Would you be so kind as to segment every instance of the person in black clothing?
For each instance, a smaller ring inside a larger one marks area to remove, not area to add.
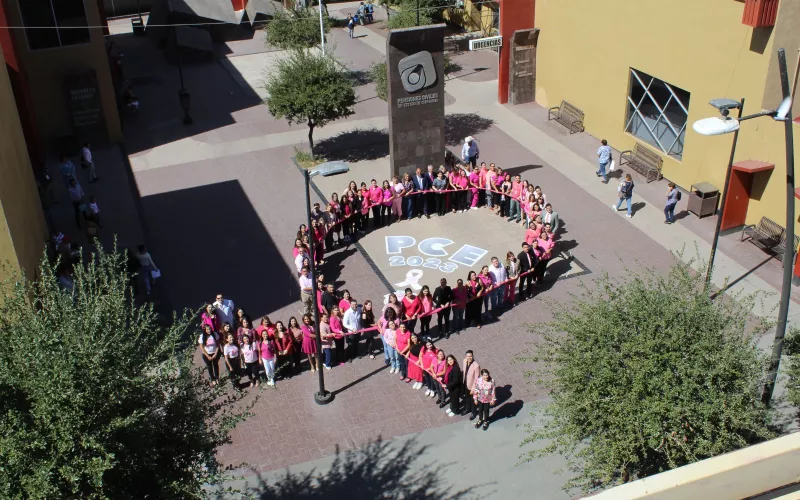
[[[453,417],[458,413],[459,408],[462,383],[462,372],[454,356],[452,355],[448,355],[446,361],[446,365],[444,381],[450,396],[450,406],[447,412],[448,416]],[[440,406],[444,406],[443,402]]]
[[[322,294],[321,298],[321,302],[323,307],[323,313],[330,315],[334,307],[338,307],[339,299],[334,290],[333,284],[327,284],[326,289]]]
[[[451,287],[447,286],[447,280],[443,277],[440,281],[440,286],[434,290],[433,299],[436,308],[444,308],[437,315],[437,323],[438,327],[437,331],[439,338],[443,337],[449,338],[451,333],[449,324],[451,311],[450,304],[453,299],[453,293]],[[441,328],[444,322],[444,329]]]
[[[519,271],[521,275],[519,279],[519,284],[518,301],[520,302],[525,300],[533,295],[533,289],[532,285],[533,273],[528,271],[533,271],[537,261],[534,253],[532,252],[528,243],[524,242],[522,244],[522,250],[517,258],[519,265]],[[529,273],[523,276],[522,273]],[[527,285],[527,290],[525,289]]]

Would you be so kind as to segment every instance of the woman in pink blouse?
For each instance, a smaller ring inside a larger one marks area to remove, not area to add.
[[[479,278],[483,287],[483,311],[482,316],[489,318],[491,318],[490,311],[489,312],[491,291],[494,287],[493,284],[492,275],[490,274],[488,266],[483,266],[479,275]]]
[[[245,318],[242,322],[242,326],[237,329],[237,333],[236,335],[240,342],[243,338],[244,335],[248,335],[251,339],[255,339],[260,337],[251,327],[250,322]]]
[[[420,335],[425,338],[430,336],[430,325],[432,318],[432,312],[434,308],[433,299],[428,285],[424,285],[418,298],[420,302],[421,308],[419,313],[421,329],[420,330]]]
[[[274,338],[273,339],[266,330],[262,332],[261,342],[259,346],[260,356],[260,362],[264,369],[268,387],[269,386],[274,386],[275,384],[276,362],[278,349],[277,349]]]
[[[468,174],[463,170],[458,170],[458,175],[456,181],[459,192],[456,195],[456,201],[455,206],[457,210],[462,213],[468,208],[469,201],[468,199],[470,191],[469,188],[469,181]]]
[[[337,306],[332,309],[329,319],[329,324],[332,334],[340,366],[345,364],[347,354],[344,348],[344,337],[341,311]]]
[[[407,384],[411,380],[408,376],[408,362],[407,358],[410,347],[410,343],[411,333],[406,326],[405,323],[401,323],[395,333],[396,348],[398,355],[398,362],[400,370],[400,378],[404,380]]]
[[[432,377],[430,373],[431,367],[436,360],[437,354],[437,350],[434,345],[432,340],[428,339],[422,348],[419,357],[418,364],[422,371],[423,381],[423,385],[426,389],[425,397],[433,397],[435,394],[435,384],[438,384]]]
[[[478,193],[480,188],[481,180],[480,174],[477,165],[469,175],[469,184],[471,196],[470,209],[477,209],[478,201]]]
[[[436,360],[431,364],[430,373],[433,378],[433,383],[437,399],[435,403],[441,408],[445,407],[446,393],[443,378],[444,378],[446,367],[446,356],[444,350],[438,350]]]
[[[241,354],[245,363],[245,370],[250,382],[250,387],[257,387],[259,384],[259,352],[258,345],[253,341],[256,340],[248,335],[245,335],[241,340]]]
[[[478,421],[475,425],[476,429],[482,427],[484,431],[488,429],[489,425],[489,407],[496,403],[495,384],[488,370],[483,368],[480,373],[481,377],[476,381],[472,391],[472,397],[478,408]]]
[[[372,179],[368,197],[369,199],[369,204],[372,210],[373,218],[373,227],[380,227],[382,224],[381,210],[383,198],[383,190],[378,185],[376,179]]]
[[[554,243],[549,237],[548,233],[543,231],[537,241],[534,251],[539,260],[535,266],[533,276],[535,280],[539,283],[542,281],[549,261],[552,257],[552,254]]]
[[[391,217],[394,217],[394,221],[399,221],[402,217],[402,208],[403,196],[406,192],[402,182],[401,183],[396,175],[392,179],[392,185],[393,195],[391,207],[391,211],[390,224],[391,222]]]
[[[419,390],[423,385],[423,373],[419,362],[423,345],[417,334],[412,333],[410,338],[409,349],[407,354],[408,358],[408,378],[414,381],[411,389]]]
[[[345,312],[350,308],[350,301],[352,297],[348,290],[344,290],[342,293],[342,298],[339,302],[339,308],[343,318]]]
[[[539,239],[542,231],[542,225],[532,222],[528,229],[526,230],[525,237],[524,241],[529,244],[529,246],[533,247],[535,242]]]
[[[391,216],[390,214],[393,196],[394,193],[388,180],[384,180],[382,184],[382,194],[381,217],[381,225],[387,224],[390,222]]]
[[[221,326],[221,322],[217,314],[216,314],[214,306],[211,304],[207,304],[205,312],[201,316],[201,329],[203,325],[208,325],[212,331],[217,332],[219,331]]]
[[[398,299],[394,293],[390,293],[388,297],[388,301],[385,305],[382,311],[382,315],[385,316],[388,309],[393,309],[398,320],[402,317],[403,309],[403,305]]]
[[[303,335],[302,342],[302,352],[306,354],[308,359],[310,368],[312,372],[316,372],[318,368],[316,355],[317,351],[316,342],[316,335],[311,317],[311,316],[307,314],[302,317],[303,324],[300,326]]]
[[[417,319],[421,311],[421,304],[419,298],[413,294],[412,288],[405,288],[405,295],[402,300],[403,310],[404,311],[403,318],[406,322],[406,325],[409,331],[413,333],[416,325]]]

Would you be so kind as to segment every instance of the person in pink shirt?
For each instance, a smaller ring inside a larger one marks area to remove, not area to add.
[[[420,322],[421,326],[420,333],[421,337],[425,338],[429,338],[430,332],[430,325],[432,318],[432,312],[434,308],[433,297],[428,286],[424,285],[418,297],[421,306],[420,315]]]
[[[339,302],[339,307],[342,317],[346,311],[350,308],[350,301],[352,298],[350,293],[347,289],[342,292],[342,298]]]
[[[303,323],[300,328],[303,336],[302,341],[302,352],[306,354],[308,359],[312,373],[317,371],[317,359],[316,355],[317,351],[316,342],[316,335],[311,317],[311,316],[307,314],[302,317]]]
[[[209,325],[205,324],[200,327],[202,332],[198,339],[198,346],[208,370],[211,385],[216,386],[219,380],[219,361],[222,350],[219,345],[220,337],[211,328]]]
[[[495,204],[495,199],[493,191],[495,188],[494,184],[494,180],[496,176],[496,167],[492,163],[487,171],[483,172],[486,205],[490,210],[494,210]],[[482,164],[482,171],[485,167],[485,164]]]
[[[346,352],[344,348],[344,332],[342,322],[341,310],[337,306],[332,309],[329,321],[330,330],[334,336],[333,338],[338,358],[339,358],[339,365],[343,365],[346,360]]]
[[[408,378],[414,381],[412,389],[417,390],[423,387],[423,372],[420,363],[421,352],[424,347],[419,337],[416,333],[412,333],[409,346],[408,357]]]
[[[480,188],[480,175],[477,165],[469,175],[469,182],[471,197],[472,195],[470,206],[471,209],[476,210],[478,207],[478,195]]]
[[[533,275],[538,284],[543,280],[547,265],[552,256],[552,252],[554,247],[554,242],[549,237],[548,233],[543,231],[537,241],[534,251],[538,258],[538,262],[535,266]]]
[[[533,247],[535,242],[538,240],[540,235],[542,231],[542,225],[532,222],[530,226],[526,231],[524,241]]]
[[[406,383],[410,382],[410,378],[408,378],[408,362],[407,357],[410,347],[410,343],[411,333],[406,326],[405,323],[401,323],[395,333],[396,341],[396,348],[398,355],[398,360],[400,371],[400,378],[404,380]]]
[[[324,225],[312,219],[312,233],[314,244],[314,252],[313,257],[315,260],[316,265],[320,265],[324,264],[323,258],[325,249],[324,245],[326,233]]]
[[[436,359],[432,364],[430,370],[432,376],[435,389],[435,394],[437,397],[436,403],[441,408],[445,407],[446,393],[444,383],[444,377],[446,370],[446,353],[442,350],[438,350]]]
[[[433,397],[436,393],[435,384],[439,383],[431,376],[430,370],[437,357],[437,350],[434,345],[432,340],[428,339],[421,350],[419,358],[418,364],[422,370],[423,380],[423,385],[426,389],[425,397]]]
[[[391,184],[392,186],[393,194],[391,206],[391,214],[389,223],[391,223],[391,217],[394,217],[394,221],[400,221],[402,217],[402,208],[403,196],[406,192],[403,183],[400,182],[397,176],[393,176]]]
[[[417,319],[421,313],[422,309],[422,305],[418,297],[414,295],[411,288],[405,288],[405,295],[402,300],[404,314],[402,319],[406,320],[406,325],[409,331],[413,333],[416,325]]]
[[[242,344],[240,350],[245,363],[245,371],[250,381],[250,387],[257,387],[259,384],[259,351],[258,346],[248,334],[241,339]]]
[[[390,220],[390,216],[391,208],[394,192],[388,180],[384,180],[382,184],[382,191],[381,216],[381,225],[389,224]]]
[[[216,332],[220,331],[221,321],[214,308],[213,304],[207,304],[205,312],[201,316],[201,329],[203,325],[208,325],[212,331]]]
[[[453,323],[454,331],[459,334],[465,327],[464,323],[466,306],[469,292],[462,279],[458,279],[456,287],[452,289],[453,299],[451,307],[453,312]]]
[[[329,322],[329,316],[326,314],[322,314],[320,320],[319,332],[324,359],[324,365],[325,369],[329,370],[331,369],[331,365],[334,361],[334,353],[335,346],[334,341],[335,335],[332,331]]]
[[[494,282],[488,266],[484,265],[481,270],[478,277],[483,287],[483,292],[482,296],[484,311],[483,309],[482,317],[491,318],[489,309],[490,305],[491,291],[494,287]]]
[[[274,338],[275,333],[276,329],[274,324],[273,324],[268,316],[264,316],[261,320],[261,324],[257,327],[255,329],[258,335],[258,338],[262,337],[265,330],[271,338]]]
[[[519,222],[521,221],[520,198],[522,190],[521,176],[515,176],[511,186],[510,201],[510,207],[508,221]]]
[[[245,318],[242,323],[242,326],[237,329],[236,337],[240,340],[246,335],[252,339],[255,339],[259,337],[254,329],[251,328],[249,321]]]
[[[264,369],[267,380],[267,386],[275,386],[276,359],[278,350],[276,346],[274,338],[270,336],[268,332],[264,331],[262,334],[261,341],[259,347],[261,361],[260,362]]]
[[[373,227],[379,227],[382,225],[381,216],[381,210],[383,198],[383,190],[378,185],[376,179],[372,179],[368,197],[370,207],[372,208],[373,220]]]

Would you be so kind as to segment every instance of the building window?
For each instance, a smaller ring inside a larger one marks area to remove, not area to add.
[[[682,158],[690,97],[690,93],[640,71],[631,68],[628,98],[628,110],[625,131],[670,155],[678,159]]]
[[[53,48],[79,44],[89,43],[91,39],[85,12],[83,0],[19,0],[19,3],[29,47],[32,50]]]

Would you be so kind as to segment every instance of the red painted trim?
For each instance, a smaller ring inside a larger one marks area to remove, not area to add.
[[[498,72],[498,103],[503,104],[508,103],[509,97],[508,85],[509,81],[511,40],[514,32],[518,30],[535,28],[535,0],[500,0],[500,11],[499,28],[500,34],[503,38],[503,44],[500,54]]]

